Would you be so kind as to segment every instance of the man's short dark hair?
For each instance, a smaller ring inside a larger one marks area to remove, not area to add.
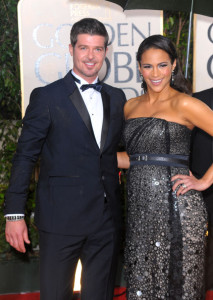
[[[85,18],[73,24],[70,34],[70,37],[71,45],[74,47],[77,42],[77,38],[79,34],[99,35],[104,37],[105,39],[105,49],[107,48],[109,37],[106,29],[103,23],[93,18]]]

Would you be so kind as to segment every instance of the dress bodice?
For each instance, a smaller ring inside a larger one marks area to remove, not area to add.
[[[126,122],[123,134],[126,149],[128,154],[143,153],[147,153],[162,154],[160,153],[173,154],[188,155],[190,150],[190,142],[191,130],[185,126],[181,124],[173,122],[158,118],[148,117],[142,117],[138,118],[128,119]]]
[[[205,260],[204,260],[207,218],[205,206],[200,192],[192,190],[178,196],[172,188],[173,184],[172,177],[177,174],[190,175],[188,166],[181,167],[172,165],[150,163],[146,161],[133,161],[130,156],[130,167],[127,173],[127,200],[126,204],[127,210],[125,260],[125,266],[127,282],[127,300],[155,300],[159,299],[172,300],[203,300],[203,284]],[[140,154],[147,154],[147,157],[161,157],[188,156],[190,151],[191,130],[181,124],[158,118],[149,117],[131,118],[126,121],[123,136],[125,147],[129,155]]]

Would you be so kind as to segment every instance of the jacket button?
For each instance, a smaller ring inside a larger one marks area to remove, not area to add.
[[[102,180],[105,180],[105,176],[103,174],[102,176]]]

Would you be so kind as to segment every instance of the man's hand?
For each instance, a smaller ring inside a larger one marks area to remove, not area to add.
[[[26,224],[24,220],[19,220],[17,221],[6,221],[5,234],[7,242],[13,247],[20,252],[26,253],[26,249],[24,243],[30,244],[30,241],[28,237],[28,232]]]

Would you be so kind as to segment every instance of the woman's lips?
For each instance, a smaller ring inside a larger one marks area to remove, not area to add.
[[[160,80],[151,80],[151,83],[154,85],[159,85],[162,81],[162,79],[158,79]]]

